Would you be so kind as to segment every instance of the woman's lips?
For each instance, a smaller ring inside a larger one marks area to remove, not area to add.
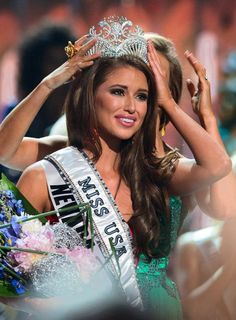
[[[127,127],[131,127],[135,125],[134,124],[136,120],[136,118],[131,116],[124,116],[120,115],[122,116],[117,116],[115,117],[119,123],[123,126]]]

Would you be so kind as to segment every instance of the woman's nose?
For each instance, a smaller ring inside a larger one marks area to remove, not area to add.
[[[125,105],[124,110],[130,113],[134,113],[136,110],[135,102],[133,98],[131,97],[126,97]]]

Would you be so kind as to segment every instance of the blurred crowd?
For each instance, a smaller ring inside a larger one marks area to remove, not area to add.
[[[225,60],[229,53],[235,49],[236,10],[233,0],[228,0],[223,3],[219,0],[215,1],[211,0],[204,1],[198,0],[172,0],[164,1],[150,0],[146,1],[140,0],[102,0],[98,1],[90,0],[70,0],[45,1],[12,0],[0,2],[0,29],[8,31],[0,33],[0,115],[3,116],[6,104],[11,104],[20,98],[19,85],[21,75],[19,49],[24,38],[28,36],[29,32],[44,22],[48,22],[66,25],[76,38],[86,33],[89,26],[94,25],[102,16],[117,15],[124,15],[137,23],[147,32],[157,32],[169,38],[175,43],[184,74],[184,80],[188,77],[195,77],[184,56],[184,51],[188,49],[194,52],[206,68],[211,85],[212,96],[216,113],[220,112],[219,88],[224,77],[223,66]],[[178,134],[169,126],[166,139],[172,144],[180,148],[187,155],[189,151]],[[181,105],[183,109],[190,113],[188,91],[184,88]],[[49,120],[49,126],[58,114],[57,110],[54,119]],[[232,71],[226,70],[227,75]],[[48,112],[48,117],[53,116]],[[44,134],[49,133],[45,130]],[[63,49],[60,54],[63,55]],[[47,58],[50,59],[50,53]]]
[[[192,50],[200,60],[207,70],[207,76],[211,84],[213,107],[218,119],[218,124],[222,140],[233,162],[233,167],[236,173],[236,11],[235,1],[172,0],[161,1],[153,0],[144,1],[138,0],[99,0],[41,1],[13,0],[6,1],[0,0],[0,75],[0,119],[6,117],[16,104],[34,88],[40,80],[66,60],[64,48],[69,40],[73,41],[87,32],[88,27],[94,24],[104,16],[115,15],[124,15],[143,27],[145,31],[157,32],[173,40],[176,46],[180,61],[183,67],[184,79],[195,77],[185,60],[183,52],[187,49]],[[209,303],[204,304],[206,295],[212,295],[211,303],[218,303],[218,319],[235,319],[235,297],[232,293],[235,288],[234,282],[236,278],[234,271],[235,259],[231,260],[226,267],[229,272],[226,280],[222,267],[227,259],[234,254],[235,249],[228,244],[234,243],[235,223],[222,224],[207,217],[198,209],[190,215],[185,224],[175,252],[169,273],[177,280],[182,297],[191,292],[193,299],[192,310],[201,304],[204,312],[208,314],[210,320],[212,312]],[[55,133],[66,134],[64,124],[60,122],[63,111],[63,102],[67,89],[65,85],[53,93],[37,116],[29,129],[27,136],[40,137]],[[173,127],[169,124],[165,139],[168,144],[178,147],[182,154],[191,157],[191,153]],[[182,108],[194,117],[190,103],[188,92],[184,89],[180,104]],[[5,173],[10,179],[16,181],[21,173],[2,167],[1,171]],[[199,315],[195,319],[208,319]],[[222,280],[222,286],[217,287]]]

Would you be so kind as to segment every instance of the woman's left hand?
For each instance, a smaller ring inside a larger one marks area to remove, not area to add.
[[[169,101],[174,99],[173,98],[171,92],[169,88],[168,77],[167,73],[163,68],[161,65],[161,62],[156,50],[155,49],[153,44],[151,40],[149,40],[148,43],[148,58],[150,66],[154,74],[156,82],[158,98],[158,104],[161,108],[165,109],[165,107],[168,103]]]
[[[214,113],[212,107],[210,88],[210,84],[207,78],[206,74],[206,70],[199,61],[192,53],[187,50],[185,53],[185,56],[193,68],[195,72],[198,77],[198,84],[196,88],[192,81],[193,80],[187,79],[187,85],[189,93],[190,93],[193,111],[197,114],[201,122],[204,124],[204,119],[207,117],[214,117]]]

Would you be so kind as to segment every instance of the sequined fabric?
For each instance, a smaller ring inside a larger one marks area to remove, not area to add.
[[[157,319],[166,320],[182,320],[182,311],[178,291],[174,282],[167,277],[167,269],[169,261],[169,257],[165,257],[158,259],[152,259],[150,263],[146,260],[145,256],[141,255],[136,270],[137,277],[145,309],[152,310],[157,315]],[[171,220],[171,235],[170,240],[172,249],[175,244],[182,219],[181,216],[181,210],[182,204],[181,199],[173,196],[170,200]]]

